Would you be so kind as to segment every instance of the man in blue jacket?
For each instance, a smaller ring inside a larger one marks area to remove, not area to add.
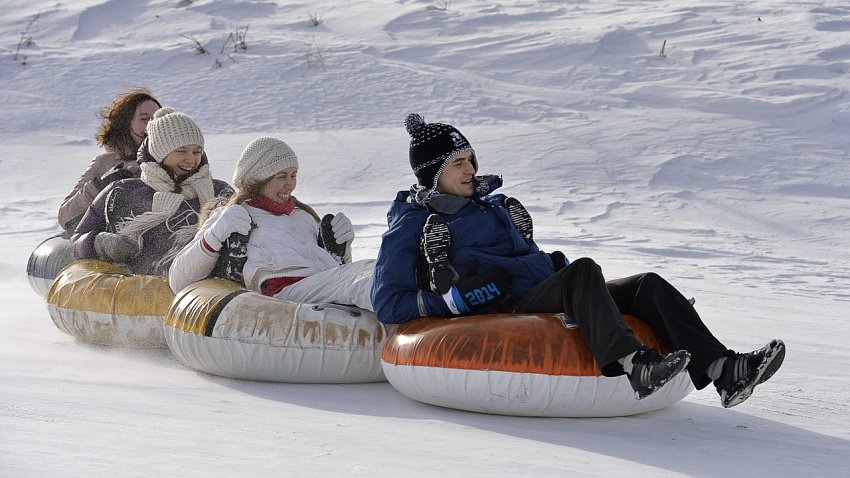
[[[469,315],[491,312],[544,313],[565,313],[576,321],[604,376],[627,375],[638,400],[650,395],[686,368],[697,390],[714,382],[724,407],[732,407],[748,399],[755,386],[770,378],[784,361],[785,344],[777,338],[758,350],[742,355],[726,348],[706,327],[689,301],[664,279],[652,272],[607,282],[593,259],[581,258],[568,264],[562,253],[542,253],[534,241],[531,217],[516,199],[493,193],[501,184],[501,177],[476,175],[479,163],[468,140],[452,125],[425,122],[420,115],[410,113],[405,124],[411,138],[409,158],[418,182],[410,190],[399,192],[388,213],[389,229],[383,236],[375,268],[372,301],[378,319],[384,323],[402,323],[419,317]],[[644,346],[625,323],[621,314],[635,315],[678,351],[665,355]]]

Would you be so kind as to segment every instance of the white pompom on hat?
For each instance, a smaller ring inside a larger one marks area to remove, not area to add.
[[[204,147],[204,137],[199,127],[191,117],[170,107],[162,107],[157,110],[145,129],[148,135],[149,152],[160,164],[168,154],[181,147],[192,144]]]
[[[245,148],[238,159],[233,177],[233,186],[243,190],[247,185],[265,180],[290,167],[298,167],[298,159],[294,151],[283,141],[273,137],[264,136],[252,140]]]

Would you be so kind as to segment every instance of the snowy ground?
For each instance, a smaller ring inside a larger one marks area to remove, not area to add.
[[[497,2],[408,0],[289,3],[137,0],[5,0],[0,11],[0,140],[5,150],[0,162],[0,297],[6,311],[0,324],[0,476],[18,476],[424,475],[731,476],[844,476],[850,461],[850,339],[847,322],[850,231],[850,99],[850,8],[838,1],[503,1]],[[777,336],[787,341],[788,355],[782,370],[742,406],[725,411],[713,389],[694,392],[682,402],[655,413],[612,419],[534,419],[473,414],[414,403],[385,383],[354,385],[272,384],[223,379],[184,368],[168,351],[113,349],[82,344],[58,331],[26,281],[25,263],[34,246],[56,230],[56,208],[98,150],[93,140],[97,110],[120,89],[140,85],[150,87],[162,101],[192,115],[204,130],[214,176],[229,180],[238,152],[256,135],[273,134],[289,142],[300,156],[298,197],[322,212],[344,211],[356,226],[355,259],[375,257],[390,199],[414,180],[406,159],[408,139],[401,122],[410,110],[460,127],[480,155],[481,172],[503,174],[506,194],[519,197],[535,217],[535,236],[544,249],[561,249],[570,257],[593,256],[611,278],[654,269],[691,296],[711,329],[731,348],[750,350]],[[247,50],[221,49],[227,36],[247,26]],[[183,33],[198,39],[210,53],[197,56]],[[323,21],[312,27],[310,13]]]

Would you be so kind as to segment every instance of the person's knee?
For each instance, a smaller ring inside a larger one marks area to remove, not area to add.
[[[600,270],[603,270],[594,260],[588,257],[580,257],[569,264],[568,269],[572,269],[575,271]]]
[[[646,272],[641,278],[641,288],[647,288],[653,290],[663,289],[671,287],[669,283],[662,277],[656,273],[652,272]]]
[[[591,258],[587,257],[582,257],[571,262],[570,266],[576,266],[577,269],[586,268],[599,268],[598,264]]]
[[[565,268],[559,272],[569,275],[580,276],[584,276],[588,274],[597,274],[601,275],[601,268],[593,259],[586,257],[582,257],[572,262]]]

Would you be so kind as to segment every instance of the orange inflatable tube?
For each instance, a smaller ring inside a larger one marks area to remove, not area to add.
[[[552,375],[599,376],[599,368],[578,328],[566,328],[556,314],[525,315],[497,315],[471,316],[454,319],[424,318],[401,324],[398,329],[398,339],[387,343],[382,351],[382,360],[397,365],[413,365],[462,369],[533,373]],[[643,343],[664,352],[672,352],[671,348],[662,342],[648,326],[633,316],[624,316],[625,321]]]
[[[382,351],[383,371],[392,385],[409,397],[432,404],[488,413],[537,416],[605,416],[628,415],[662,408],[685,397],[692,388],[688,374],[681,374],[652,396],[637,401],[626,377],[603,377],[579,329],[565,321],[562,314],[499,315],[472,316],[452,319],[422,318],[402,324],[387,340]],[[643,343],[664,352],[672,351],[648,326],[635,317],[624,316],[625,321]]]

